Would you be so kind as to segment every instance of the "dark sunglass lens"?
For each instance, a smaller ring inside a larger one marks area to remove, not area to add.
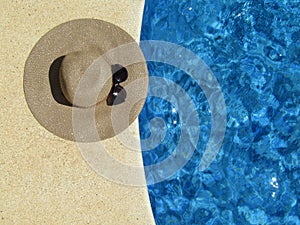
[[[114,65],[113,65],[111,69],[112,69],[113,77],[113,83],[120,83],[125,81],[128,77],[128,73],[125,67],[121,66],[120,64],[116,64]]]
[[[124,102],[127,96],[126,90],[121,86],[119,85],[115,87],[114,94],[116,97],[114,101],[114,105],[116,105]]]
[[[122,86],[118,85],[114,86],[113,86],[106,100],[108,106],[109,105],[115,105],[120,104],[124,102],[127,96],[127,94],[125,90]]]

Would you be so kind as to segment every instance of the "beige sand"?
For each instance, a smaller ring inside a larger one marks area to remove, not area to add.
[[[0,29],[1,33],[0,38],[1,47],[0,52],[0,92],[0,178],[0,224],[18,224],[22,225],[31,224],[126,224],[154,224],[146,187],[132,187],[119,185],[103,178],[93,171],[82,157],[75,143],[58,138],[39,125],[30,112],[25,101],[23,90],[23,73],[25,61],[34,45],[42,35],[58,24],[77,18],[92,18],[105,20],[121,27],[138,40],[139,36],[144,2],[143,0],[65,0],[44,1],[26,0],[21,1],[13,0],[1,0]],[[113,138],[104,142],[111,155],[129,164],[142,165],[141,153],[129,151]],[[138,135],[138,125],[136,120],[130,129],[133,134]]]

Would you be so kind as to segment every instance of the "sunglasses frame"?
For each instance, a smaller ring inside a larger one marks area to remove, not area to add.
[[[125,89],[119,84],[127,80],[128,76],[128,72],[125,67],[124,67],[119,64],[116,64],[111,66],[112,74],[113,72],[112,81],[113,83],[110,91],[106,100],[107,105],[111,106],[113,105],[117,105],[122,103],[125,102],[126,96],[127,98],[127,93]]]

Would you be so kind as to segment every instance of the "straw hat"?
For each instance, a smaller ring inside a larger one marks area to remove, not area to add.
[[[142,53],[138,45],[130,35],[120,28],[108,22],[92,19],[80,19],[67,22],[54,28],[44,35],[35,45],[26,61],[24,75],[24,90],[27,103],[32,113],[39,123],[52,133],[64,139],[83,142],[92,142],[112,137],[123,130],[136,119],[142,108],[147,94],[148,80],[147,67]],[[123,92],[121,95],[124,99],[115,105],[108,104],[109,96],[115,94],[114,89]],[[121,84],[115,83],[112,77],[116,69],[127,73]],[[77,114],[76,119],[80,118],[82,129],[74,131],[74,110]],[[92,121],[98,133],[97,137],[89,130]],[[138,88],[126,88],[129,84],[139,80]],[[112,111],[116,107],[120,116],[112,118]],[[117,122],[112,120],[120,120],[120,127],[115,129]],[[139,96],[140,101],[136,102],[134,96]],[[125,127],[123,120],[129,120]],[[128,105],[132,106],[129,113]]]

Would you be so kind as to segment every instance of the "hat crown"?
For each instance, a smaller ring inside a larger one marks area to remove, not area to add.
[[[89,107],[95,105],[100,102],[106,99],[107,95],[109,92],[111,84],[111,78],[112,74],[110,65],[101,57],[101,52],[96,50],[88,50],[90,51],[78,52],[74,52],[69,54],[65,56],[62,62],[60,69],[60,83],[62,91],[66,99],[73,105],[79,107]]]

